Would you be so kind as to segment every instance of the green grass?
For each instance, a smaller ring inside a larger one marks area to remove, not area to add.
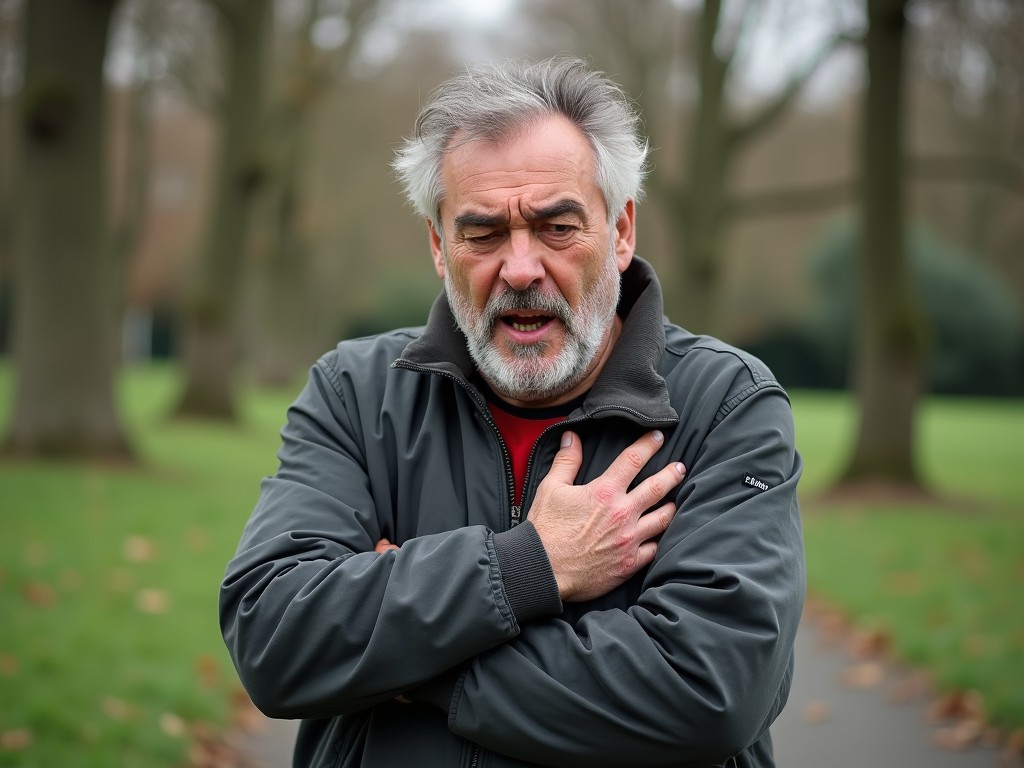
[[[236,682],[216,625],[217,585],[257,495],[259,479],[274,470],[278,430],[292,394],[247,393],[241,428],[173,423],[165,419],[178,387],[171,369],[143,369],[125,376],[120,401],[145,464],[137,470],[44,463],[0,464],[0,766],[118,766],[124,768],[169,768],[183,763],[187,740],[181,724],[223,726]],[[836,511],[814,507],[813,498],[841,468],[855,412],[844,397],[798,392],[795,399],[799,444],[805,458],[804,509],[811,588],[855,613],[865,623],[888,627],[902,656],[931,667],[944,685],[981,689],[998,723],[1024,726],[1024,612],[1020,610],[1024,571],[1024,465],[1024,403],[930,400],[922,414],[922,464],[930,482],[947,494],[981,499],[985,504],[937,509],[898,507]],[[6,418],[10,400],[10,369],[0,368],[0,421]],[[16,745],[21,734],[31,737],[29,745],[12,750]]]
[[[217,625],[217,585],[257,495],[259,479],[274,470],[278,431],[290,395],[246,396],[242,428],[172,423],[165,418],[176,392],[176,380],[169,370],[144,370],[126,376],[121,397],[130,428],[146,464],[138,470],[43,463],[0,463],[0,698],[0,736],[11,747],[29,737],[28,746],[6,750],[0,740],[0,766],[119,766],[143,768],[181,765],[188,742],[181,725],[223,725],[235,679]],[[10,371],[0,374],[0,405],[8,411]]]
[[[931,670],[938,685],[951,690],[973,689],[982,692],[988,712],[996,724],[1010,729],[1024,725],[1024,402],[930,399],[920,413],[920,467],[929,485],[947,498],[939,505],[845,503],[841,508],[815,501],[816,492],[825,489],[843,465],[855,414],[849,400],[818,394],[798,393],[794,402],[799,444],[806,463],[803,512],[810,588],[817,594],[845,609],[862,625],[887,631],[900,658]]]

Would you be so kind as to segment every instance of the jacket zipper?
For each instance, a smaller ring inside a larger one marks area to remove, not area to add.
[[[499,445],[503,459],[505,474],[505,484],[509,506],[509,528],[517,526],[521,521],[522,508],[515,503],[515,495],[516,491],[511,459],[507,446],[496,424],[491,416],[486,404],[463,379],[446,371],[442,371],[399,360],[392,364],[399,367],[423,373],[438,375],[451,380],[456,383],[466,391],[484,417]]]

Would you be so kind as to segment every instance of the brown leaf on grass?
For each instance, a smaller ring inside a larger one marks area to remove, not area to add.
[[[885,588],[888,593],[898,596],[913,597],[917,596],[922,592],[925,583],[921,573],[914,571],[892,573],[888,575],[885,580]]]
[[[963,652],[967,657],[976,659],[985,657],[989,653],[990,643],[990,638],[980,633],[975,632],[970,634],[965,637],[962,643]]]
[[[106,585],[109,590],[116,593],[123,593],[129,591],[134,584],[135,578],[134,574],[127,568],[113,568],[108,571],[106,575]]]
[[[185,532],[184,537],[186,547],[190,552],[199,553],[206,551],[209,546],[210,537],[208,531],[204,528],[193,526]]]
[[[0,750],[5,751],[19,751],[28,747],[32,742],[32,732],[25,728],[17,728],[0,732]]]
[[[23,595],[26,600],[33,605],[44,607],[50,607],[56,602],[57,594],[53,587],[47,584],[39,582],[31,582],[24,585],[23,590]]]
[[[170,607],[170,598],[168,594],[165,590],[152,588],[148,588],[138,591],[136,598],[136,606],[139,611],[146,614],[155,615],[167,613]]]
[[[39,567],[45,565],[50,561],[52,552],[51,547],[47,542],[39,541],[31,541],[25,544],[23,552],[23,556],[25,564],[31,567]]]
[[[125,559],[133,563],[142,563],[151,561],[155,557],[156,548],[151,538],[139,535],[126,536],[122,543],[122,552]]]
[[[831,709],[827,702],[817,700],[809,703],[805,706],[803,715],[806,723],[813,724],[819,724],[829,719],[831,715]]]
[[[193,666],[194,672],[202,687],[209,689],[216,688],[220,681],[220,666],[217,660],[212,656],[204,654],[196,658]]]
[[[885,669],[882,663],[875,661],[869,661],[851,666],[844,670],[842,677],[843,684],[847,687],[855,689],[867,689],[876,687],[882,683],[885,677]]]
[[[116,721],[124,721],[133,718],[138,712],[138,708],[118,698],[110,696],[103,696],[100,701],[100,709],[110,719]]]
[[[63,568],[58,575],[58,583],[61,589],[66,592],[76,592],[81,588],[82,582],[81,572],[73,568]]]
[[[168,736],[174,738],[180,738],[184,736],[186,732],[186,724],[183,718],[176,714],[169,712],[165,712],[159,716],[159,725],[162,732]]]
[[[12,654],[5,653],[0,655],[0,675],[7,677],[13,677],[18,673],[20,665],[18,659]]]

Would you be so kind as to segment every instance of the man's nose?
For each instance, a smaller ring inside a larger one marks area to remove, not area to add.
[[[500,276],[512,289],[519,291],[526,289],[543,278],[544,270],[539,246],[531,232],[522,230],[514,230],[510,237],[502,265]]]

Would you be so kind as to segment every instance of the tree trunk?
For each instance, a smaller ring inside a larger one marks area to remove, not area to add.
[[[903,58],[906,22],[904,15],[905,0],[868,0],[868,30],[866,40],[868,79],[862,131],[863,171],[862,226],[857,267],[856,341],[854,367],[860,414],[855,446],[843,479],[849,483],[875,483],[916,487],[920,485],[914,458],[915,415],[922,388],[923,321],[914,297],[904,231],[903,132]]]
[[[185,389],[176,410],[179,416],[232,420],[236,417],[237,321],[244,280],[248,215],[256,192],[262,182],[263,170],[258,145],[262,124],[267,46],[272,10],[271,0],[248,0],[243,4],[230,7],[225,3],[219,5],[228,28],[225,99],[219,152],[210,217],[193,289],[186,308],[184,358]]]
[[[725,142],[727,128],[725,114],[725,90],[728,65],[715,50],[714,41],[719,24],[720,0],[706,0],[698,23],[697,64],[700,86],[700,98],[696,106],[689,148],[688,192],[671,221],[676,222],[674,239],[682,245],[682,259],[676,291],[682,324],[696,333],[716,333],[718,329],[717,312],[722,264],[723,209],[728,170]]]
[[[19,116],[20,163],[14,240],[15,260],[15,335],[16,379],[13,415],[6,448],[22,455],[110,459],[127,459],[131,453],[115,407],[115,381],[118,364],[118,293],[122,284],[109,243],[104,148],[104,104],[103,63],[114,0],[33,0],[26,6],[25,73]]]

